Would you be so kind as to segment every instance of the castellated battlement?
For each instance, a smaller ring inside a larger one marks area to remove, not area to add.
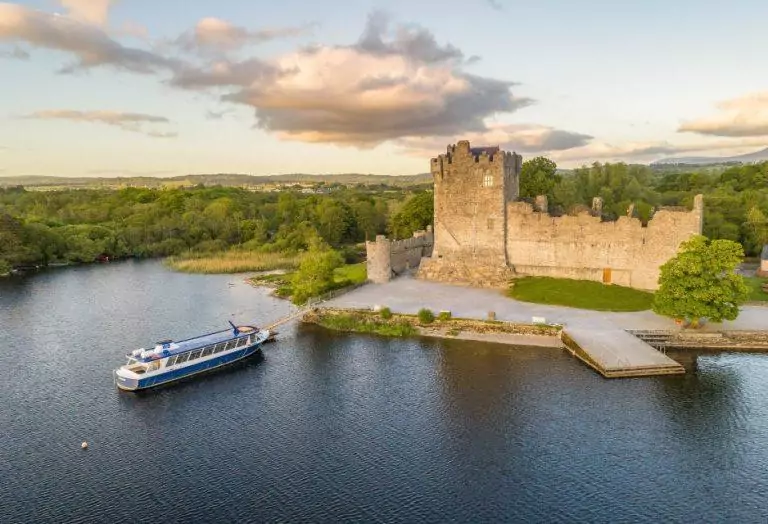
[[[423,257],[431,257],[434,240],[432,226],[428,226],[427,230],[414,232],[411,238],[399,240],[391,240],[383,235],[377,235],[376,240],[366,242],[368,280],[375,283],[384,283],[389,281],[392,277],[400,274],[407,270],[417,268]]]

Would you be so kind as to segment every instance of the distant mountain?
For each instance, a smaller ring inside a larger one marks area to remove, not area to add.
[[[651,165],[670,164],[704,165],[723,164],[733,164],[742,163],[744,164],[768,161],[768,148],[752,153],[737,156],[727,157],[675,157],[663,159],[652,163]]]
[[[16,186],[35,187],[69,187],[110,188],[133,186],[147,187],[190,186],[201,184],[207,186],[216,185],[240,187],[247,187],[320,183],[350,185],[385,185],[405,187],[432,183],[432,176],[428,173],[414,175],[401,175],[339,174],[312,175],[308,174],[288,174],[265,176],[257,176],[241,174],[204,174],[167,177],[132,176],[124,177],[72,177],[50,176],[0,176],[0,187]]]

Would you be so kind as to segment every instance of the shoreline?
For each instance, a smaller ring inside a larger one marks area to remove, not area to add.
[[[484,320],[436,316],[432,322],[422,322],[418,315],[391,313],[385,316],[379,311],[361,309],[333,308],[313,308],[302,315],[301,322],[320,326],[334,331],[381,335],[396,338],[403,338],[412,336],[495,343],[510,345],[555,348],[563,348],[560,334],[562,327],[556,325],[519,323],[494,320]]]

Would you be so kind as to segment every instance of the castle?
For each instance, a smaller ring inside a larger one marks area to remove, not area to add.
[[[431,160],[430,166],[434,181],[434,230],[415,234],[413,239],[392,242],[382,237],[367,244],[369,279],[374,282],[385,282],[393,275],[418,265],[418,278],[486,287],[500,287],[519,276],[546,276],[597,281],[648,290],[658,289],[659,266],[676,255],[682,241],[702,232],[703,212],[703,195],[696,195],[692,211],[659,209],[645,227],[631,209],[616,221],[602,221],[602,200],[594,198],[592,212],[586,211],[576,216],[549,216],[546,196],[537,197],[533,205],[518,199],[522,156],[492,147],[472,148],[467,140],[447,147],[447,152]],[[420,252],[423,258],[415,260]],[[395,267],[390,263],[395,258]]]

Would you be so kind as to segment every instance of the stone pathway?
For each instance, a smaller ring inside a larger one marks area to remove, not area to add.
[[[558,306],[543,305],[520,302],[505,296],[500,290],[480,289],[419,280],[409,276],[402,276],[384,284],[368,284],[327,302],[328,306],[342,308],[369,308],[375,305],[388,306],[393,312],[416,314],[423,306],[435,312],[448,309],[456,317],[486,319],[489,311],[494,311],[498,320],[531,323],[533,317],[543,317],[548,323],[558,323],[572,328],[645,330],[664,329],[670,330],[677,328],[672,320],[658,316],[650,311],[627,313],[598,312]],[[702,330],[768,330],[768,308],[757,306],[744,306],[738,320],[717,325],[707,325]]]

